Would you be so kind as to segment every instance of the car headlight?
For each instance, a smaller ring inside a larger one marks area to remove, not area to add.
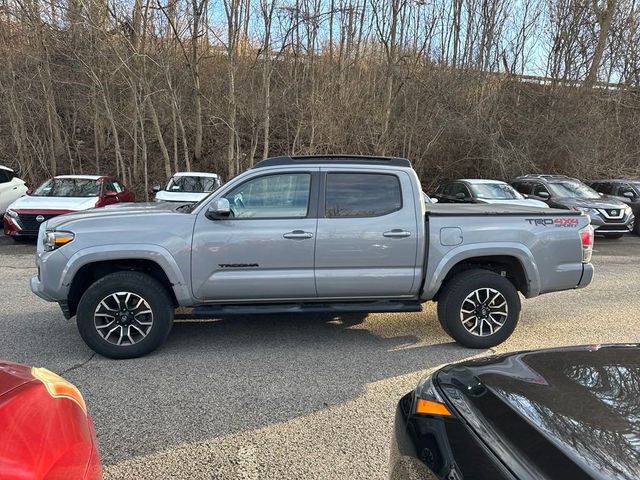
[[[451,416],[451,413],[445,404],[441,396],[433,383],[433,379],[432,375],[427,375],[420,381],[416,390],[416,394],[415,413],[419,414],[441,416]]]
[[[14,210],[8,209],[7,209],[5,213],[10,217],[18,220],[19,216]]]
[[[588,207],[584,207],[576,206],[575,209],[581,212],[586,213],[591,213],[594,211],[593,209]]]
[[[45,251],[52,251],[65,245],[69,243],[74,240],[75,236],[72,232],[60,231],[46,231],[43,242]]]

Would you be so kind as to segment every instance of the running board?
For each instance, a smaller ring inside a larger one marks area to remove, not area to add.
[[[209,305],[194,307],[191,313],[176,314],[176,318],[180,319],[197,318],[209,318],[221,316],[285,313],[351,313],[355,312],[368,313],[418,312],[422,310],[421,304],[417,302],[376,301],[376,302],[317,303],[285,303],[279,304]]]

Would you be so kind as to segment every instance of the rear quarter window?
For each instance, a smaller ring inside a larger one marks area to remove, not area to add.
[[[402,209],[402,196],[400,182],[397,176],[392,174],[346,173],[329,173],[327,176],[325,194],[325,216],[329,218],[362,217],[375,217],[389,214]]]

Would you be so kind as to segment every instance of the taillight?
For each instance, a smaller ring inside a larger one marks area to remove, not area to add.
[[[31,371],[32,376],[42,382],[49,394],[54,398],[65,398],[73,401],[78,404],[83,411],[87,414],[87,410],[85,402],[79,390],[72,384],[60,376],[49,370],[44,368],[33,367]]]
[[[593,226],[589,225],[579,231],[582,245],[582,263],[589,263],[591,259],[593,250],[594,240],[594,231]]]

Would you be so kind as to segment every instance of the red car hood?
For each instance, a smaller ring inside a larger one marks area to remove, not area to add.
[[[20,386],[35,379],[31,374],[31,368],[26,366],[10,362],[6,362],[0,361],[0,397]]]

